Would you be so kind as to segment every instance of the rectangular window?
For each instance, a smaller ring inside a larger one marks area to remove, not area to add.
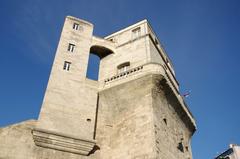
[[[70,43],[69,43],[68,47],[68,51],[73,52],[75,47],[75,45]]]
[[[70,69],[71,62],[64,61],[63,71],[64,70],[69,71]]]
[[[74,31],[75,30],[79,30],[79,24],[78,23],[74,23],[73,26]]]
[[[129,68],[129,66],[125,66],[121,68],[118,70],[118,73],[122,73],[127,71]]]
[[[141,36],[141,28],[139,27],[133,30],[132,31],[132,39],[135,39]]]
[[[115,37],[111,37],[113,38],[108,39],[109,41],[117,43],[117,38]]]
[[[130,67],[130,62],[125,62],[117,66],[118,72],[118,73],[122,73],[127,71]]]

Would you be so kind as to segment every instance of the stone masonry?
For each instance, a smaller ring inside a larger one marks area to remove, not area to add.
[[[191,145],[190,144],[191,138],[196,129],[195,121],[185,102],[179,92],[179,85],[176,79],[174,70],[170,60],[165,52],[147,20],[144,20],[105,37],[101,38],[92,35],[93,31],[93,24],[75,17],[67,16],[63,28],[53,64],[47,88],[38,120],[31,120],[27,121],[0,129],[0,159],[192,159]],[[98,80],[93,80],[86,77],[90,52],[100,57],[99,75]]]

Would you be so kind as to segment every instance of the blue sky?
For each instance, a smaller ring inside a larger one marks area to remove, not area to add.
[[[1,18],[0,33],[0,66],[1,70],[0,79],[0,126],[4,126],[32,118],[37,119],[50,71],[65,16],[70,15],[75,16],[90,21],[95,25],[94,34],[100,36],[104,36],[146,18],[150,23],[163,44],[175,67],[176,74],[179,81],[182,93],[191,89],[191,95],[186,100],[197,121],[198,129],[193,137],[192,142],[193,153],[194,159],[202,159],[213,158],[217,153],[226,149],[230,143],[236,143],[240,144],[240,114],[240,92],[240,66],[239,62],[240,56],[240,0],[150,0],[146,1],[128,0],[20,0],[0,0],[0,14]]]

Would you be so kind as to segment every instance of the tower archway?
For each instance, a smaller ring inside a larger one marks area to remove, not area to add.
[[[94,45],[92,46],[91,46],[89,54],[89,58],[88,62],[87,73],[86,77],[89,79],[96,80],[96,81],[98,80],[99,72],[99,68],[101,60],[107,56],[113,53],[113,51],[103,46],[98,45]]]

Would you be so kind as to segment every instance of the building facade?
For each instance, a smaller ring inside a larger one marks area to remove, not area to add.
[[[78,159],[191,159],[192,155],[190,142],[192,136],[196,129],[195,121],[185,102],[179,92],[179,85],[176,79],[174,70],[170,60],[165,52],[147,20],[144,20],[137,23],[103,38],[93,36],[93,24],[75,17],[67,16],[65,21],[56,53],[38,121],[32,120],[0,129],[0,158],[12,158],[61,159],[65,158]],[[98,80],[91,80],[86,77],[90,52],[100,57],[100,62]]]
[[[240,146],[234,144],[230,144],[230,146],[228,147],[231,147],[216,157],[214,158],[217,159],[240,159]]]

